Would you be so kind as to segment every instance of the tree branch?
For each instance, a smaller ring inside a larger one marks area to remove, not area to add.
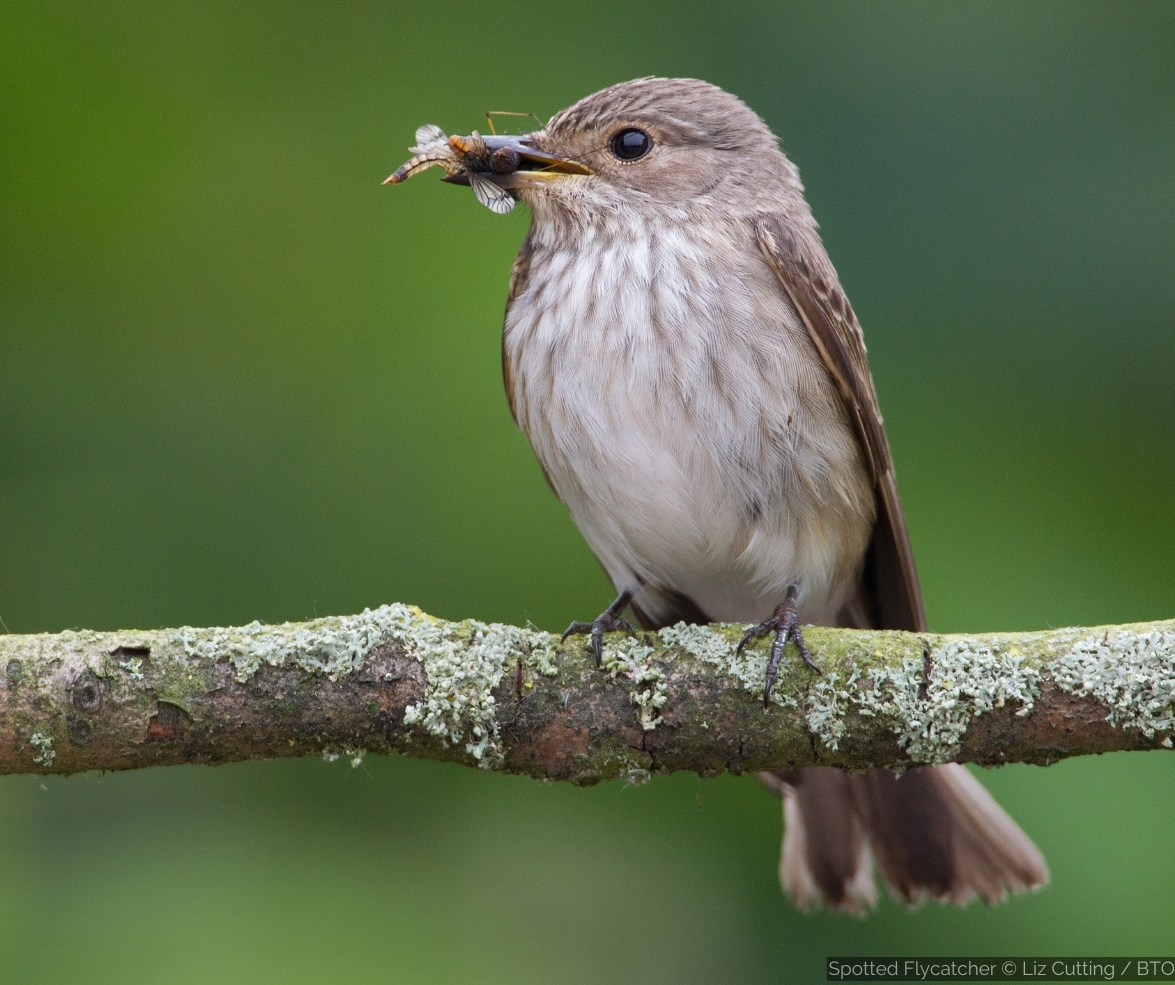
[[[637,782],[652,773],[686,769],[707,775],[827,764],[854,770],[954,761],[1051,763],[1064,757],[1122,749],[1170,748],[1175,727],[1175,621],[1043,632],[955,635],[808,628],[804,635],[823,672],[815,675],[788,651],[768,710],[761,705],[767,643],[735,653],[742,627],[682,625],[638,637],[608,636],[603,669],[595,668],[581,638],[564,645],[546,632],[474,621],[445,622],[402,604],[353,615],[278,626],[0,636],[0,773],[110,770],[179,763],[209,763],[308,755],[404,754],[586,784],[621,775]]]

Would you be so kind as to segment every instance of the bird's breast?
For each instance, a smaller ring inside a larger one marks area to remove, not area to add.
[[[575,239],[532,229],[527,277],[507,311],[503,350],[514,412],[558,494],[618,588],[666,588],[688,596],[712,619],[749,620],[767,615],[792,581],[801,583],[801,615],[811,621],[830,622],[855,581],[873,520],[873,496],[855,436],[827,372],[769,268],[760,260],[750,232],[688,224],[584,229]]]

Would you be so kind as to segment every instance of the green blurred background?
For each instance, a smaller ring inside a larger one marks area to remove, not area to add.
[[[830,252],[865,327],[935,630],[1022,629],[1175,617],[1175,5],[1155,3],[390,4],[7,2],[0,8],[0,613],[10,633],[284,621],[406,600],[437,614],[561,627],[601,609],[611,591],[510,420],[499,377],[500,322],[511,258],[529,223],[524,209],[500,218],[430,175],[401,188],[380,188],[423,121],[466,133],[492,108],[550,113],[609,83],[645,74],[701,76],[739,94],[766,118],[801,169]],[[776,887],[780,806],[748,778],[676,776],[582,790],[410,760],[298,761],[59,778],[0,777],[0,978],[14,982],[677,982],[822,980],[825,954],[1118,954],[1168,952],[1175,901],[1175,757],[1149,753],[1004,769],[981,776],[1049,856],[1054,882],[1045,892],[993,909],[905,911],[887,900],[869,920],[797,915]]]

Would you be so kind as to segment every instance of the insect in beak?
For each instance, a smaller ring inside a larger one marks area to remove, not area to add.
[[[440,127],[425,125],[416,130],[416,146],[409,148],[415,156],[385,180],[385,184],[397,184],[433,166],[441,166],[446,172],[443,181],[472,186],[478,201],[499,215],[513,210],[516,200],[510,189],[542,183],[563,175],[591,175],[593,171],[580,163],[540,150],[531,135],[482,135],[475,131],[468,136],[446,136]]]

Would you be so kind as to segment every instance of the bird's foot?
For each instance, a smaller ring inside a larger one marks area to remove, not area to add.
[[[814,661],[808,649],[802,633],[798,615],[797,588],[793,585],[788,588],[784,602],[776,608],[773,617],[747,630],[735,651],[740,653],[747,643],[773,633],[775,637],[771,649],[767,668],[764,695],[764,707],[768,709],[771,690],[777,677],[779,664],[789,638],[794,643],[806,665],[819,674],[820,669]]]
[[[622,613],[631,601],[633,596],[631,591],[624,591],[617,598],[603,613],[592,622],[574,621],[562,635],[561,642],[573,635],[590,635],[590,645],[594,655],[597,668],[602,664],[602,639],[604,633],[623,629],[630,635],[635,636],[635,631],[630,621]]]

